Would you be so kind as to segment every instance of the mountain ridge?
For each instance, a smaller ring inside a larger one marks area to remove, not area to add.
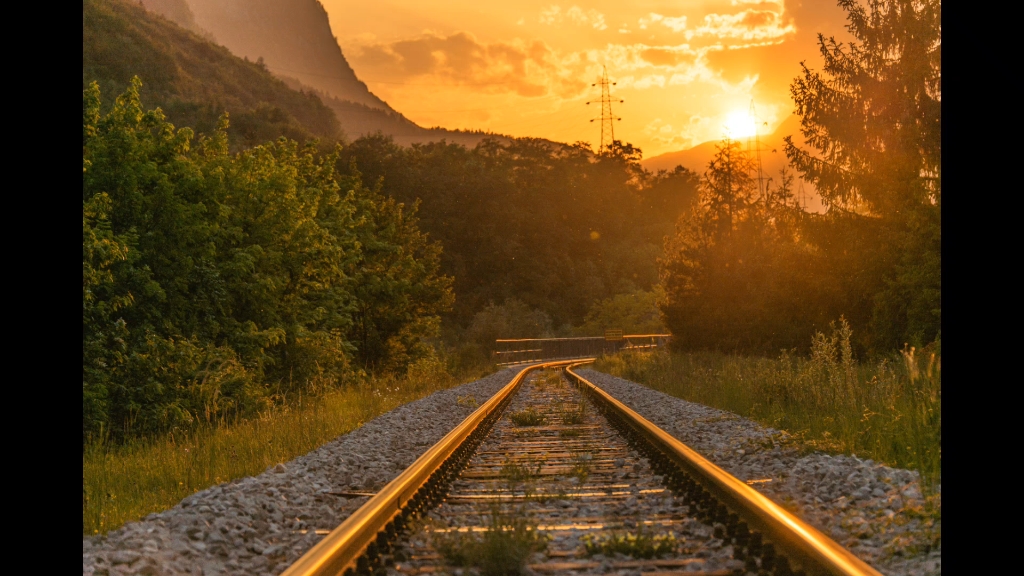
[[[344,135],[349,140],[379,132],[392,136],[396,143],[404,146],[441,140],[472,147],[487,137],[507,142],[512,139],[506,135],[420,127],[371,92],[349,65],[331,30],[326,11],[318,0],[300,0],[296,3],[277,0],[140,0],[147,10],[224,47],[237,57],[256,62],[293,90],[315,95],[333,112]]]

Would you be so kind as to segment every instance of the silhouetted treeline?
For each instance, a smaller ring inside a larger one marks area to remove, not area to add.
[[[658,281],[656,261],[665,235],[671,232],[674,220],[695,200],[697,178],[685,168],[653,175],[639,167],[640,151],[628,144],[616,143],[611,150],[595,155],[586,144],[563,145],[537,139],[517,139],[507,143],[489,139],[472,149],[442,142],[401,148],[388,137],[379,135],[359,139],[341,149],[338,168],[361,176],[366,183],[380,182],[382,192],[406,203],[419,202],[420,227],[443,244],[442,270],[455,278],[456,302],[450,319],[459,326],[468,328],[477,312],[513,298],[548,315],[555,330],[568,333],[573,325],[581,324],[593,302],[618,294],[651,289]]]
[[[940,5],[938,1],[912,2],[889,0],[863,7],[852,0],[839,0],[850,15],[850,29],[857,41],[846,46],[822,38],[823,72],[806,69],[792,84],[792,92],[810,150],[801,150],[787,139],[787,157],[805,179],[815,184],[829,210],[823,215],[805,214],[794,204],[787,176],[779,176],[766,188],[752,178],[751,160],[735,142],[722,142],[702,181],[699,202],[682,220],[667,247],[661,270],[666,297],[661,306],[678,348],[775,353],[781,348],[805,348],[813,332],[843,314],[850,323],[860,350],[886,354],[905,344],[920,346],[941,340],[941,130]]]

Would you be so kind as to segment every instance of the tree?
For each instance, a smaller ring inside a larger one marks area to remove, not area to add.
[[[787,138],[786,154],[805,179],[813,182],[835,218],[851,213],[861,220],[877,220],[880,226],[864,222],[864,234],[875,233],[880,227],[884,236],[883,254],[865,254],[864,258],[882,258],[885,262],[874,289],[874,307],[871,321],[875,350],[891,349],[909,340],[920,345],[938,337],[941,321],[940,251],[941,175],[941,3],[937,0],[872,0],[865,6],[854,0],[838,1],[848,13],[848,29],[856,40],[845,45],[819,35],[820,51],[824,61],[823,72],[812,71],[803,63],[803,73],[790,88],[801,120],[801,131],[816,155],[800,148]]]
[[[678,349],[716,349],[731,352],[763,353],[801,346],[810,339],[819,307],[801,299],[808,294],[815,294],[814,275],[809,273],[811,255],[799,238],[797,223],[800,211],[791,198],[791,178],[784,170],[777,185],[770,184],[762,193],[752,177],[753,168],[750,157],[737,142],[726,140],[719,144],[700,185],[697,203],[678,221],[675,235],[667,239],[660,271],[665,294],[659,303],[665,323],[674,335],[673,346]]]
[[[440,248],[419,231],[413,211],[364,187],[358,175],[339,177],[335,170],[338,152],[322,154],[315,141],[301,145],[285,138],[230,154],[225,115],[214,133],[194,141],[191,129],[174,129],[159,109],[144,111],[139,98],[140,82],[136,77],[106,115],[101,115],[99,87],[94,83],[83,93],[83,435],[97,435],[103,428],[121,439],[264,409],[272,399],[345,381],[353,359],[369,366],[400,370],[420,352],[421,340],[438,334],[438,315],[451,305],[450,279],[438,273]]]
[[[408,208],[394,199],[382,196],[377,189],[367,189],[359,184],[354,188],[359,217],[355,228],[361,247],[360,257],[349,270],[357,303],[350,340],[356,344],[356,360],[368,368],[400,370],[424,353],[422,340],[438,335],[440,328],[440,315],[450,310],[454,300],[453,279],[440,273],[441,244],[431,241],[417,226],[416,214],[418,203]]]

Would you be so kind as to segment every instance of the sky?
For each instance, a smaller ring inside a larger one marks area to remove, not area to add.
[[[606,68],[612,89],[615,138],[641,148],[646,158],[729,136],[745,137],[757,127],[761,134],[770,133],[794,111],[788,88],[805,60],[809,68],[821,69],[817,34],[848,42],[845,13],[833,0],[718,0],[613,2],[603,0],[559,2],[526,0],[504,3],[476,0],[321,0],[342,50],[359,78],[378,96],[420,126],[484,130],[520,137],[539,137],[567,143],[586,141],[596,148],[600,143],[600,103],[600,86],[594,86]]]

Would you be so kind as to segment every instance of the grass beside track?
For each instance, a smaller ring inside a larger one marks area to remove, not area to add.
[[[203,428],[187,433],[172,434],[123,446],[107,446],[98,443],[87,447],[83,455],[83,535],[100,534],[119,528],[123,524],[172,507],[189,494],[232,479],[258,474],[269,467],[304,454],[390,410],[438,391],[479,378],[482,374],[457,379],[442,371],[429,374],[412,374],[402,379],[378,378],[279,408],[258,418]]]
[[[784,354],[778,359],[743,357],[718,353],[626,353],[599,359],[595,368],[683,399],[726,410],[792,434],[791,439],[804,447],[834,453],[854,454],[892,466],[917,470],[922,476],[922,489],[929,493],[941,479],[941,360],[937,354],[907,349],[899,357],[870,364],[854,362],[849,345],[849,329],[843,324],[829,336],[817,335],[809,359]]]

